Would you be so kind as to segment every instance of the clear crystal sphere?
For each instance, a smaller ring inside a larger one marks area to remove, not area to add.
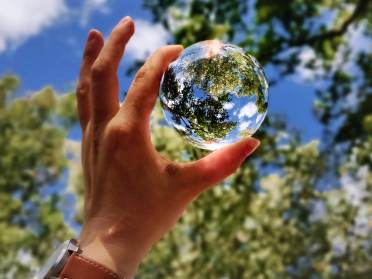
[[[170,64],[163,77],[160,94],[160,100],[166,120],[180,135],[193,145],[203,149],[214,150],[254,134],[264,120],[267,111],[268,101],[268,85],[262,68],[254,57],[246,53],[240,48],[231,44],[226,44],[216,40],[209,40],[194,44],[184,50],[180,57]]]

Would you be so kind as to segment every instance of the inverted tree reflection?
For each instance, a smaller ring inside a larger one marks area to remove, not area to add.
[[[176,78],[176,74],[174,69],[170,68],[165,75],[162,87],[163,94],[161,100],[162,105],[164,110],[170,113],[174,122],[184,127],[184,129],[178,129],[178,132],[190,137],[195,134],[207,142],[213,142],[214,140],[223,138],[228,134],[236,127],[237,123],[233,121],[228,121],[229,115],[226,109],[224,109],[224,104],[230,101],[231,97],[227,93],[216,96],[205,94],[202,98],[196,97],[195,91],[199,90],[198,94],[203,94],[197,86],[186,80],[180,86]]]

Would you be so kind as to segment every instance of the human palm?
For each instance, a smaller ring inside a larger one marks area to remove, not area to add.
[[[181,46],[171,45],[160,48],[150,57],[138,72],[128,92],[125,102],[121,105],[118,98],[119,84],[117,74],[118,67],[126,45],[134,31],[134,22],[127,17],[119,22],[105,43],[100,32],[92,30],[89,34],[84,52],[77,92],[79,117],[83,132],[82,159],[85,182],[85,220],[79,241],[84,254],[112,269],[122,276],[132,276],[144,256],[156,241],[173,227],[189,203],[201,193],[234,172],[244,160],[260,144],[256,139],[249,138],[214,152],[195,162],[183,163],[172,162],[163,157],[156,151],[151,142],[149,121],[151,112],[157,99],[161,78],[169,63],[177,58],[182,50]]]

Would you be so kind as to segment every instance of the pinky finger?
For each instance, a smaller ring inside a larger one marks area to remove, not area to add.
[[[85,48],[83,54],[82,63],[81,65],[79,79],[76,91],[77,97],[77,101],[78,111],[81,128],[84,130],[90,118],[90,99],[91,77],[91,69],[92,65],[98,56],[104,44],[104,41],[102,35],[99,31],[95,30],[91,30],[89,33]]]

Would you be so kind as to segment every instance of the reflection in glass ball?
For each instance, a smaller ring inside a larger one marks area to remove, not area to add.
[[[227,144],[233,143],[245,137],[253,135],[265,118],[268,104],[268,86],[262,68],[254,57],[245,53],[241,48],[215,40],[210,40],[197,43],[185,49],[179,58],[170,64],[164,75],[161,87],[160,100],[167,122],[190,143],[200,148],[211,150],[215,150]]]

